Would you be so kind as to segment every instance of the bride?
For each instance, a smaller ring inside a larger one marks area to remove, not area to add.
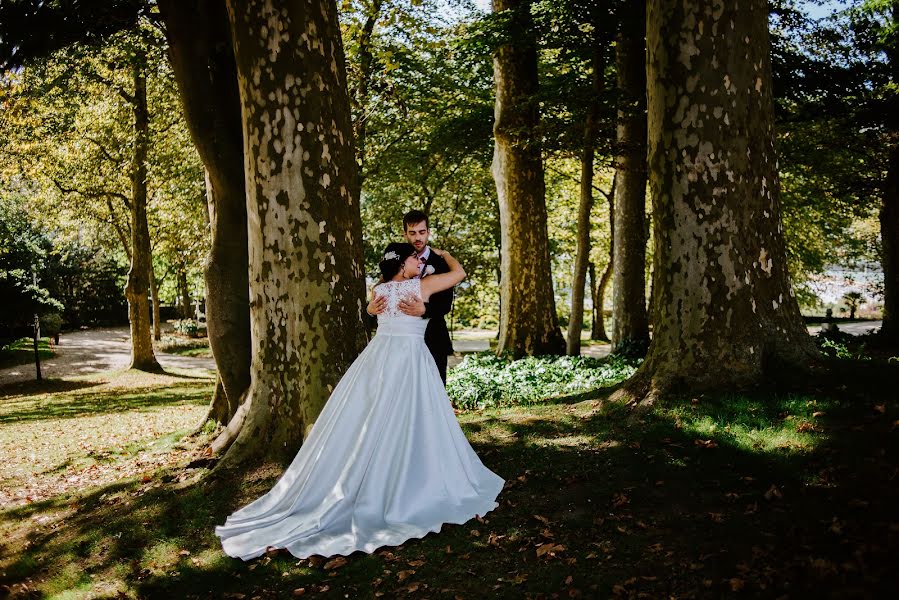
[[[387,309],[379,316],[377,334],[344,374],[313,426],[306,442],[271,491],[228,517],[224,526],[215,527],[226,554],[248,561],[271,548],[285,548],[296,557],[348,555],[357,550],[370,553],[382,546],[393,546],[440,530],[443,523],[460,524],[494,509],[504,480],[486,468],[471,448],[456,419],[436,365],[423,340],[428,320],[403,314],[397,306],[402,298],[418,296],[427,301],[431,294],[451,288],[465,277],[464,269],[449,253],[437,251],[447,262],[451,271],[418,279],[419,260],[411,243],[390,243],[379,266],[383,282],[375,287],[376,293],[387,298]]]

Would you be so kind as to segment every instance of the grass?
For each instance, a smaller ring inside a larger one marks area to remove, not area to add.
[[[158,375],[126,371],[69,380],[51,380],[3,387],[5,394],[0,402],[0,496],[0,507],[46,498],[88,486],[102,484],[135,474],[148,472],[171,461],[179,439],[198,424],[205,414],[214,383],[210,378],[191,377],[189,373]]]
[[[839,361],[807,378],[784,378],[767,389],[738,394],[686,397],[637,415],[595,393],[593,397],[462,412],[458,418],[484,463],[507,480],[498,509],[481,518],[372,555],[356,553],[345,561],[299,560],[279,551],[247,563],[224,557],[212,531],[229,513],[270,489],[281,470],[277,465],[266,465],[222,479],[204,478],[207,470],[178,464],[0,512],[0,583],[17,593],[54,598],[268,598],[315,595],[327,598],[414,597],[450,598],[627,597],[895,597],[899,584],[893,574],[899,542],[899,485],[899,403],[889,384],[896,381],[897,368],[869,362]],[[203,439],[177,442],[173,433],[166,443],[202,446]],[[182,380],[159,385],[185,393]],[[135,401],[133,411],[147,411],[147,405]],[[176,395],[160,390],[161,399]]]
[[[0,349],[0,368],[5,368],[34,362],[34,355],[33,338],[27,337],[23,337],[11,342]],[[44,337],[39,339],[38,348],[38,353],[41,360],[49,359],[55,356],[55,352],[50,348],[49,338]]]

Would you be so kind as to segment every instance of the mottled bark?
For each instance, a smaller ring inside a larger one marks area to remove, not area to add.
[[[495,144],[492,171],[497,190],[501,227],[501,312],[497,353],[508,352],[515,356],[563,353],[565,346],[556,315],[549,253],[544,173],[538,132],[539,115],[535,94],[538,88],[537,51],[528,0],[493,0],[493,12],[510,11],[511,42],[501,45],[494,54],[494,75],[496,91],[494,132]]]
[[[881,237],[881,261],[884,273],[884,297],[883,324],[880,332],[882,337],[895,344],[899,342],[899,94],[893,90],[887,126],[887,149],[888,157],[887,172],[880,213]],[[891,34],[887,46],[887,54],[893,85],[899,85],[899,32],[894,30]],[[899,27],[899,0],[891,2],[892,24],[894,28]]]
[[[647,181],[646,162],[646,147],[647,125],[646,116],[645,3],[640,2],[619,11],[615,50],[618,95],[617,102],[616,194],[614,215],[613,310],[612,346],[613,351],[633,341],[646,342],[649,338],[646,304],[645,266],[646,258],[645,194]]]
[[[157,341],[161,340],[160,306],[160,302],[158,292],[158,283],[152,263],[152,259],[151,258],[149,269],[152,313],[153,339]]]
[[[133,152],[131,170],[132,195],[131,200],[131,260],[125,290],[128,306],[132,350],[130,368],[148,371],[161,371],[153,350],[150,318],[151,310],[149,299],[151,256],[149,231],[146,212],[147,204],[147,157],[149,141],[149,122],[144,57],[139,52],[132,65],[134,90],[131,100],[134,124]]]
[[[247,219],[242,123],[237,75],[227,11],[222,0],[160,0],[159,5],[165,19],[170,58],[179,87],[182,105],[192,138],[206,169],[206,198],[211,234],[211,247],[204,266],[207,332],[224,393],[214,393],[209,415],[224,425],[234,416],[250,384],[250,345]]]
[[[293,457],[340,377],[365,343],[361,216],[351,191],[356,169],[341,35],[333,0],[227,1],[238,73],[246,157],[252,362],[249,395],[213,448],[218,450],[234,439],[221,464],[229,465],[260,455],[286,460]]]
[[[581,333],[583,322],[584,291],[591,247],[591,216],[593,205],[593,177],[595,144],[599,105],[599,97],[602,91],[604,67],[604,45],[596,39],[592,60],[592,81],[593,93],[585,121],[581,165],[581,173],[577,231],[576,251],[572,284],[571,310],[566,343],[566,353],[570,356],[579,356],[581,349]]]
[[[647,358],[635,376],[626,383],[618,397],[649,401],[675,390],[731,389],[761,382],[772,364],[801,366],[816,352],[803,322],[789,282],[783,237],[776,156],[766,0],[748,0],[737,5],[708,0],[661,0],[648,3],[648,61],[649,171],[653,205],[654,259],[653,338]]]

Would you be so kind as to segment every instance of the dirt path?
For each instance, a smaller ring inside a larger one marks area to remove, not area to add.
[[[59,378],[127,368],[130,358],[129,327],[110,327],[69,333],[60,335],[60,344],[55,348],[56,356],[41,363],[42,375],[47,378]],[[157,352],[157,359],[165,370],[170,368],[216,370],[213,358],[191,357]],[[35,376],[34,364],[24,364],[0,370],[0,386],[15,382],[33,380]]]

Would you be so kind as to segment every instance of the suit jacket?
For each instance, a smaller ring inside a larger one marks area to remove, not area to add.
[[[433,294],[425,305],[425,313],[422,318],[430,318],[425,334],[425,342],[432,354],[449,355],[453,353],[452,342],[444,316],[451,311],[454,298],[454,289],[450,288],[441,292]],[[434,266],[434,274],[448,273],[450,269],[448,265],[442,257],[431,251],[425,265]]]

